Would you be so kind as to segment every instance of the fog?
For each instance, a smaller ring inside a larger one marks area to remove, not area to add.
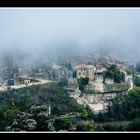
[[[89,53],[96,51],[109,51],[113,53],[123,59],[128,59],[132,61],[137,61],[140,57],[140,27],[139,29],[140,21],[140,9],[138,8],[86,8],[22,8],[0,8],[0,56],[11,54],[15,56],[15,60],[19,63],[39,63],[39,61],[56,61],[60,57],[64,58],[79,55],[86,55]]]

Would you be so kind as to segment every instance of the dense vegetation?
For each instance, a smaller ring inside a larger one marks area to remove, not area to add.
[[[139,72],[140,72],[140,62],[137,62],[136,65],[136,71]]]
[[[136,76],[134,80],[134,84],[137,86],[140,86],[140,77],[138,77]]]
[[[124,82],[124,73],[120,72],[120,71],[117,67],[116,65],[112,65],[109,67],[108,68],[105,74],[106,79],[107,78],[111,78],[115,80],[113,81],[119,83]]]
[[[50,84],[46,85],[38,85],[24,88],[16,90],[10,90],[3,92],[0,93],[0,130],[5,130],[5,127],[9,126],[20,112],[29,112],[29,108],[33,105],[39,105],[50,104],[51,106],[51,113],[53,116],[57,116],[72,112],[82,112],[83,108],[83,107],[78,104],[73,98],[69,97],[69,95],[65,92],[63,90],[61,86],[58,86],[58,84]]]
[[[65,62],[64,66],[69,70],[73,70],[72,66],[70,62]]]
[[[120,126],[115,125],[112,129],[113,132],[113,129],[115,130],[119,130],[120,128],[120,132],[122,130],[140,130],[139,128],[140,120],[139,122],[140,114],[140,87],[135,87],[134,89],[128,92],[128,94],[126,94],[120,97],[115,99],[112,103],[112,104],[113,105],[108,107],[108,111],[105,113],[100,113],[95,117],[95,121],[98,122],[103,122],[101,123],[107,122],[124,121],[132,121],[127,127],[127,128],[121,126],[121,129]],[[106,129],[109,129],[112,125],[106,125],[109,127]],[[114,128],[115,127],[117,127],[118,128]],[[106,130],[105,127],[104,129]]]
[[[82,92],[83,91],[85,87],[89,82],[89,78],[81,78],[79,79],[78,80],[79,88]]]

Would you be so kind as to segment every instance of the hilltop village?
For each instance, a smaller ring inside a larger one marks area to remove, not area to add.
[[[79,104],[88,105],[92,111],[96,112],[105,111],[107,107],[111,102],[111,100],[125,91],[133,88],[133,75],[132,77],[133,66],[128,64],[126,62],[122,62],[117,59],[112,57],[109,53],[105,54],[101,54],[97,56],[97,54],[85,56],[79,56],[70,58],[69,61],[64,61],[57,63],[41,63],[33,67],[17,67],[13,69],[9,66],[4,69],[5,75],[1,80],[1,84],[0,90],[3,91],[9,88],[13,89],[17,89],[38,84],[41,84],[55,82],[61,82],[65,91],[69,93],[70,97],[76,99]]]
[[[96,66],[89,64],[80,64],[75,67],[75,79],[71,80],[69,80],[69,89],[68,89],[71,96],[75,98],[78,102],[79,103],[85,105],[89,105],[93,112],[97,112],[104,111],[111,102],[112,98],[113,99],[125,91],[133,88],[133,79],[132,75],[126,72],[128,69],[127,67],[122,64],[118,63],[120,64],[113,64],[101,65],[101,64]],[[113,75],[111,75],[111,71],[109,74],[110,69],[115,69],[119,71],[120,77],[117,78],[117,75],[115,78],[115,74]],[[79,84],[79,88],[77,88],[71,85],[76,85],[76,82],[78,86]]]
[[[24,66],[7,63],[0,72],[2,72],[0,90],[1,112],[1,116],[3,116],[0,129],[10,131],[18,131],[25,130],[30,131],[34,130],[38,131],[42,130],[51,131],[65,131],[92,130],[90,131],[100,130],[100,126],[103,121],[112,125],[112,120],[121,121],[125,118],[126,121],[122,123],[120,122],[118,126],[127,124],[128,127],[127,116],[128,116],[132,119],[134,115],[131,109],[127,113],[125,108],[133,106],[133,102],[126,101],[129,99],[136,98],[135,102],[138,104],[137,100],[139,96],[136,92],[139,92],[140,80],[140,62],[135,65],[129,62],[120,60],[107,53],[98,55],[93,54],[85,56],[78,56],[51,62],[46,61],[38,63]],[[136,110],[135,114],[140,113]],[[115,115],[116,110],[119,112]],[[122,109],[122,104],[124,105]]]

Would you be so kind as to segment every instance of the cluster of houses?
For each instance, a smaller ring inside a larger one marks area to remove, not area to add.
[[[45,79],[59,81],[62,79],[71,79],[73,76],[73,69],[68,69],[67,67],[60,65],[58,65],[54,63],[52,63],[52,64],[46,67],[39,67],[33,70],[30,68],[26,68],[20,69],[20,75],[18,75],[18,77],[9,78],[5,78],[8,80],[2,80],[1,85],[1,86],[3,85],[10,86],[22,84],[26,84],[27,85],[31,83],[32,82],[31,79],[25,77],[30,77],[30,78],[32,77],[34,79]],[[26,78],[23,78],[24,77]]]
[[[31,83],[31,80],[27,78],[23,78],[25,79],[18,80],[18,81],[14,79],[8,79],[6,82],[6,86],[11,86],[23,84],[27,85]]]
[[[76,77],[77,79],[84,78],[89,78],[89,81],[94,81],[103,82],[104,78],[103,75],[104,77],[104,72],[108,69],[101,67],[99,69],[95,66],[90,64],[91,65],[87,64],[78,64],[80,65],[76,65],[74,68],[76,72]],[[107,81],[111,81],[112,85],[113,84],[113,80],[111,79],[108,80],[107,78]]]
[[[88,64],[79,64],[74,67],[74,69],[76,73],[76,78],[78,79],[83,78],[87,78],[85,77],[89,78],[89,81],[93,81],[102,82],[100,83],[105,82],[107,84],[114,84],[114,79],[110,78],[104,78],[104,75],[107,70],[108,67],[114,64],[114,63],[97,63],[96,65]],[[126,71],[125,72],[125,68],[124,64],[118,63],[116,63],[115,64],[119,70],[124,73],[125,79],[125,81],[129,81],[127,80],[132,79],[132,75],[128,75]]]
[[[53,63],[50,65],[49,69],[46,70],[46,72],[41,71],[41,68],[40,71],[35,75],[39,75],[41,72],[42,76],[44,74],[48,75],[44,78],[51,80],[61,81],[59,80],[63,79],[67,79],[70,80],[74,78],[78,79],[83,78],[89,78],[89,82],[90,81],[104,82],[103,81],[107,84],[113,84],[114,82],[114,80],[110,78],[105,78],[104,80],[104,75],[107,70],[108,67],[114,64],[115,64],[120,71],[124,73],[125,77],[125,81],[126,81],[131,78],[132,78],[132,75],[127,75],[126,71],[125,70],[125,65],[122,63],[114,61],[116,62],[107,61],[109,62],[99,62],[94,64],[96,65],[85,63],[79,64],[71,63],[71,69],[68,68],[64,65],[60,65]],[[75,71],[75,75],[74,77],[74,73]]]
[[[71,80],[75,78],[76,79],[85,78],[89,78],[89,81],[104,82],[107,84],[113,84],[114,82],[114,80],[110,78],[105,78],[104,80],[104,75],[107,70],[108,67],[114,64],[115,64],[120,71],[124,73],[125,77],[125,81],[128,81],[131,77],[132,79],[132,75],[128,75],[125,70],[126,66],[122,63],[118,61],[99,61],[93,64],[94,63],[79,63],[75,61],[71,61],[71,63],[69,63],[71,66],[71,68],[69,68],[65,65],[60,65],[53,63],[49,64],[49,66],[42,65],[44,66],[40,67],[37,67],[36,71],[34,74],[34,78],[38,79],[39,78],[44,78],[44,79],[60,81],[62,79],[66,79]],[[29,70],[23,70],[19,68],[19,71],[20,75],[25,74],[25,73],[31,77],[32,77],[33,71],[28,69]],[[14,85],[15,83],[14,79],[11,79],[7,80],[7,85]],[[29,79],[24,79],[24,81],[22,81],[22,83],[27,84],[31,83]],[[74,75],[75,72],[75,77]]]

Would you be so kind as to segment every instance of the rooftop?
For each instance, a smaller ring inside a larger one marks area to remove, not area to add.
[[[87,64],[89,65],[85,64],[79,64],[75,66],[75,69],[88,68],[86,69],[95,68],[95,67],[96,66],[92,65]]]
[[[98,68],[96,71],[96,73],[102,73],[108,70],[107,69],[106,67],[101,67],[103,68]]]

